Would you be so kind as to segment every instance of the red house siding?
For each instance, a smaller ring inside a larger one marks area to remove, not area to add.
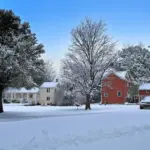
[[[139,90],[139,96],[150,96],[150,90]]]
[[[108,104],[114,104],[116,103],[121,104],[125,102],[126,100],[126,98],[128,94],[128,82],[122,79],[121,79],[117,76],[113,74],[110,75],[106,78],[103,80],[103,84],[108,84],[109,82],[109,85],[107,86],[103,86],[102,91],[102,103],[103,105],[106,101],[107,103]],[[118,90],[119,91],[121,92],[121,96],[119,98],[117,94]],[[108,97],[106,97],[105,98],[104,93],[108,93]]]
[[[150,90],[139,90],[139,98],[140,102],[145,96],[150,96]]]

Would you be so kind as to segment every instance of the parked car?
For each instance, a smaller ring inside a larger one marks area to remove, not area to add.
[[[140,105],[140,109],[149,108],[150,108],[150,96],[146,96],[145,98],[141,100]]]
[[[23,105],[26,106],[35,106],[35,103],[34,103],[30,101],[28,101],[28,102]]]

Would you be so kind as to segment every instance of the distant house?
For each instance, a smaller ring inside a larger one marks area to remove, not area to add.
[[[143,83],[145,84],[141,84],[139,87],[139,97],[140,101],[143,97],[147,96],[150,96],[150,83]]]
[[[22,88],[16,89],[18,88],[7,88],[4,92],[4,98],[10,101],[17,100],[21,102],[26,101],[34,103],[37,103],[39,99],[39,88],[35,87],[31,89]]]
[[[130,95],[127,95],[130,93],[128,93],[131,82],[131,78],[128,74],[127,71],[116,71],[112,70],[114,71],[110,71],[105,74],[102,81],[101,103],[104,104],[104,103],[111,104],[122,104],[126,102],[126,98]]]
[[[39,103],[43,105],[51,104],[54,105],[59,105],[59,103],[63,97],[64,96],[64,92],[63,91],[60,87],[59,83],[57,82],[44,82],[40,87],[40,91],[39,89],[40,94],[40,98]]]
[[[4,91],[4,98],[11,101],[14,100],[19,100],[21,103],[25,101],[37,104],[38,103],[42,105],[47,105],[49,104],[58,105],[61,100],[62,99],[64,94],[62,89],[60,87],[58,82],[44,82],[39,88],[35,87],[36,88],[29,89],[23,88],[23,87],[19,89],[13,88],[9,88]]]

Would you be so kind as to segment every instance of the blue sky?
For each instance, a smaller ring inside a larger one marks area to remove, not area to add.
[[[20,16],[23,21],[27,21],[30,23],[32,31],[36,33],[39,40],[45,47],[46,53],[44,57],[47,59],[52,59],[54,62],[57,69],[60,65],[60,59],[62,59],[66,52],[70,43],[70,32],[72,28],[76,27],[85,16],[88,16],[96,20],[102,19],[107,23],[108,27],[108,33],[115,39],[113,40],[119,41],[118,44],[119,47],[125,44],[135,44],[141,42],[146,45],[150,44],[150,4],[149,0],[88,0],[29,0],[0,0],[0,8],[5,9],[12,9],[16,15]]]

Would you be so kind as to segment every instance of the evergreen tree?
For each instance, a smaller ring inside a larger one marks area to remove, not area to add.
[[[20,17],[16,16],[11,10],[0,10],[0,112],[3,112],[2,95],[3,90],[9,86],[16,87],[24,86],[28,88],[37,85],[33,77],[33,74],[40,71],[43,65],[43,61],[41,58],[41,54],[45,53],[44,52],[43,45],[38,43],[37,39],[35,34],[31,32],[30,25],[26,22],[22,23]]]
[[[130,46],[123,48],[119,55],[119,59],[118,60],[114,65],[114,67],[118,70],[127,70],[129,73],[137,83],[150,82],[150,51],[142,46],[143,45],[138,45],[134,46]]]

